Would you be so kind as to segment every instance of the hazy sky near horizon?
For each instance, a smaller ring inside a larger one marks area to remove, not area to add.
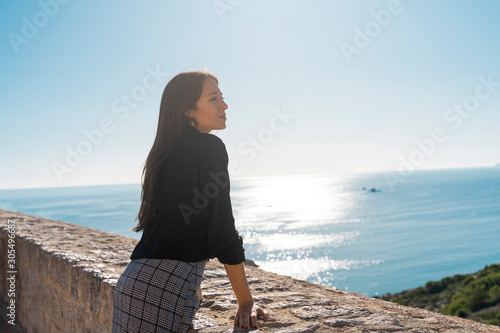
[[[216,74],[227,103],[227,128],[215,134],[225,142],[230,160],[232,177],[288,175],[485,166],[500,163],[500,43],[498,39],[500,6],[499,1],[327,1],[253,0],[143,1],[41,1],[4,1],[0,4],[1,40],[0,83],[1,122],[0,141],[0,189],[131,183],[140,183],[143,164],[155,137],[161,96],[166,83],[175,75],[185,70],[206,69]]]

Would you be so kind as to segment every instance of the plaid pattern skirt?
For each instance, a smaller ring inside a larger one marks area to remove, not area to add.
[[[199,307],[199,301],[197,291],[200,286],[203,277],[206,261],[196,262],[188,262],[166,259],[156,259],[143,258],[133,260],[129,263],[120,277],[114,290],[113,301],[112,333],[158,332],[185,332],[193,328],[192,322]]]

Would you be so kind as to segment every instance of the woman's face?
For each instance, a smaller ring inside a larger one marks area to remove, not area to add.
[[[207,78],[203,83],[203,90],[201,95],[196,104],[196,110],[190,110],[187,114],[191,117],[197,120],[197,129],[201,132],[208,133],[212,130],[226,129],[226,115],[225,111],[229,106],[223,101],[222,94],[215,80],[211,78]]]

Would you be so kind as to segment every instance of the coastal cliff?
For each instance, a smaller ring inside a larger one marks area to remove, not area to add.
[[[492,325],[500,326],[500,263],[487,266],[483,269],[473,273],[464,275],[460,274],[443,278],[439,281],[428,281],[425,286],[407,290],[397,293],[384,295],[380,298],[404,305],[421,308],[446,314],[454,315]]]
[[[119,276],[129,261],[129,256],[138,240],[64,222],[46,219],[18,212],[0,210],[0,299],[7,304],[14,304],[13,311],[16,325],[20,325],[26,332],[111,332],[113,289]],[[256,301],[271,313],[271,320],[264,322],[259,319],[259,331],[264,332],[495,332],[500,332],[500,328],[426,310],[408,307],[386,301],[311,283],[272,273],[247,265],[246,270],[250,287]],[[241,332],[232,328],[232,319],[237,308],[235,298],[223,267],[217,260],[211,260],[207,265],[202,286],[204,296],[195,320],[195,330],[199,332]]]

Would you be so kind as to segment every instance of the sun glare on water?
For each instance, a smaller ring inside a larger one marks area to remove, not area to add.
[[[323,256],[318,258],[318,254],[326,249],[334,249],[354,241],[359,235],[359,231],[336,231],[332,224],[355,222],[349,219],[349,212],[353,205],[353,196],[352,191],[347,190],[346,178],[336,177],[280,177],[256,179],[249,181],[240,181],[237,185],[243,187],[245,191],[237,191],[233,199],[238,204],[234,207],[238,229],[243,235],[246,246],[252,251],[246,254],[253,258],[263,269],[303,279],[307,279],[332,270],[349,270],[377,263],[364,260],[333,259]]]

